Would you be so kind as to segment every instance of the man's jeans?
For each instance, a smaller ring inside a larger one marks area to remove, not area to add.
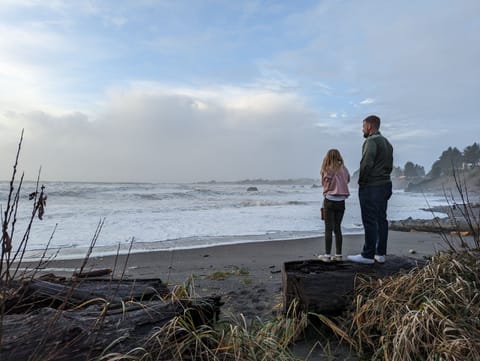
[[[359,188],[359,197],[362,221],[364,227],[365,237],[365,242],[361,255],[366,258],[373,259],[375,255],[386,255],[388,235],[387,206],[389,200],[392,194],[392,184],[388,183],[383,185],[367,186]]]

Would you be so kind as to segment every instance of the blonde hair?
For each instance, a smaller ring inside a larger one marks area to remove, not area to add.
[[[334,173],[340,169],[344,164],[344,163],[343,159],[340,153],[337,149],[330,149],[327,153],[323,160],[321,170],[322,173],[327,173],[331,174]]]

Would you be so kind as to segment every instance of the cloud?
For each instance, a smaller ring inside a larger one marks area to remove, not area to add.
[[[368,104],[372,104],[376,101],[375,100],[371,98],[367,98],[359,102],[359,104],[364,105]]]
[[[63,84],[64,78],[57,76],[65,69],[64,65],[52,68],[52,59],[63,58],[64,53],[72,50],[72,45],[63,37],[42,24],[34,23],[29,23],[20,28],[12,25],[0,24],[0,32],[2,36],[0,40],[0,52],[3,56],[0,60],[0,80],[2,85],[0,89],[0,105],[1,109],[9,110],[22,109],[22,111],[29,111],[40,108],[52,111],[61,108],[60,94],[57,101],[51,101],[56,97],[55,85]]]
[[[21,161],[22,168],[33,178],[39,166],[43,166],[43,178],[54,180],[132,181],[166,181],[233,180],[262,177],[269,178],[316,177],[321,160],[328,149],[337,148],[342,152],[349,168],[353,171],[357,168],[361,150],[361,117],[326,113],[322,115],[310,107],[297,92],[275,91],[251,87],[214,86],[202,88],[188,88],[153,82],[136,82],[127,87],[110,89],[101,102],[102,106],[93,117],[81,112],[72,112],[60,114],[46,111],[6,112],[0,117],[0,149],[4,165],[8,164],[13,155],[21,128],[25,128],[25,137]],[[411,149],[421,154],[423,147],[417,140],[428,138],[429,134],[421,129],[408,129],[388,119],[381,127],[395,145],[396,164],[401,165],[410,160],[422,164],[418,157],[408,157],[403,149]],[[0,174],[3,179],[8,178],[8,168],[4,168]],[[444,149],[437,145],[438,151],[438,155]]]
[[[452,99],[463,106],[460,112],[470,113],[474,110],[475,96],[480,91],[480,83],[474,80],[480,78],[480,71],[475,61],[480,57],[480,48],[475,36],[480,29],[477,19],[480,12],[480,4],[476,1],[466,1],[452,8],[447,1],[431,3],[402,3],[392,4],[375,1],[366,3],[325,1],[303,13],[299,12],[290,17],[289,23],[308,40],[296,49],[279,55],[271,61],[281,70],[329,84],[336,93],[342,92],[346,95],[346,88],[357,88],[361,100],[369,98],[381,101],[381,110],[387,110],[390,115],[405,110],[417,112],[418,116],[414,123],[426,116],[448,118],[455,107],[450,106]]]
[[[138,84],[128,88],[111,90],[103,102],[104,106],[95,120],[82,113],[70,113],[59,116],[45,112],[13,113],[4,114],[2,127],[9,130],[10,137],[21,127],[25,128],[24,153],[22,157],[31,174],[39,165],[43,165],[44,175],[47,179],[77,180],[172,181],[188,181],[216,179],[230,180],[258,177],[287,178],[293,175],[316,176],[319,153],[334,139],[322,129],[314,126],[316,114],[304,106],[294,93],[277,93],[260,89],[225,87],[198,89],[178,88],[174,89],[160,84]],[[12,140],[2,146],[2,155],[11,154],[15,144]]]

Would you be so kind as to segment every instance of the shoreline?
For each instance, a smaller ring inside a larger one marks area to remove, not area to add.
[[[114,245],[96,245],[92,251],[91,258],[97,257],[106,257],[119,255],[134,254],[150,252],[170,252],[194,250],[200,250],[208,248],[226,246],[233,246],[243,244],[291,241],[323,238],[323,233],[310,231],[299,232],[294,231],[290,232],[283,232],[281,235],[277,234],[271,236],[267,234],[242,235],[202,237],[189,237],[180,239],[184,242],[191,240],[193,244],[189,246],[184,245],[173,247],[164,246],[166,244],[178,241],[178,239],[164,241],[146,242],[134,242],[130,250],[130,242]],[[47,257],[56,254],[55,260],[76,260],[84,258],[89,248],[85,246],[81,247],[72,246],[70,247],[61,247],[49,248],[47,251]],[[45,250],[41,248],[26,250],[26,254],[24,258],[24,262],[34,262],[40,260]],[[360,232],[343,233],[344,236],[358,236],[364,233]]]
[[[127,240],[121,243],[105,245],[96,245],[91,252],[90,257],[105,257],[129,254],[135,254],[147,252],[170,252],[194,250],[198,250],[220,246],[232,246],[240,244],[245,244],[269,242],[286,242],[298,240],[315,239],[319,239],[324,237],[324,231],[283,231],[263,234],[254,234],[196,237],[198,236],[148,242],[134,240],[132,246],[130,241]],[[43,258],[53,258],[56,260],[71,260],[84,259],[85,255],[89,252],[89,246],[79,246],[73,245],[62,247],[52,247],[46,250],[40,247],[26,250],[24,257],[24,262],[36,262]],[[408,217],[407,219],[395,220],[390,221],[390,231],[400,231],[407,232],[411,231],[428,232],[435,232],[439,229],[433,222],[439,217],[427,218],[414,218]],[[399,228],[398,225],[404,223],[413,221],[419,223],[430,225],[424,229],[406,228],[408,227]],[[343,237],[354,237],[363,235],[363,229],[343,231]],[[437,206],[435,211],[438,213],[447,206]]]

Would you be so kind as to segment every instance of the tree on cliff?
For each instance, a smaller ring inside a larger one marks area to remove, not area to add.
[[[404,173],[405,177],[409,178],[416,177],[421,177],[425,176],[425,171],[423,166],[414,163],[410,161],[409,161],[405,164],[404,169]]]
[[[475,142],[475,143],[466,147],[463,152],[463,161],[466,163],[474,165],[478,165],[478,164],[480,160],[480,148],[479,144]]]
[[[443,152],[438,160],[434,162],[432,166],[432,170],[430,173],[431,177],[433,174],[433,169],[436,169],[435,173],[440,173],[439,175],[452,173],[453,170],[460,169],[462,166],[463,160],[463,156],[459,149],[455,147],[450,147]]]

